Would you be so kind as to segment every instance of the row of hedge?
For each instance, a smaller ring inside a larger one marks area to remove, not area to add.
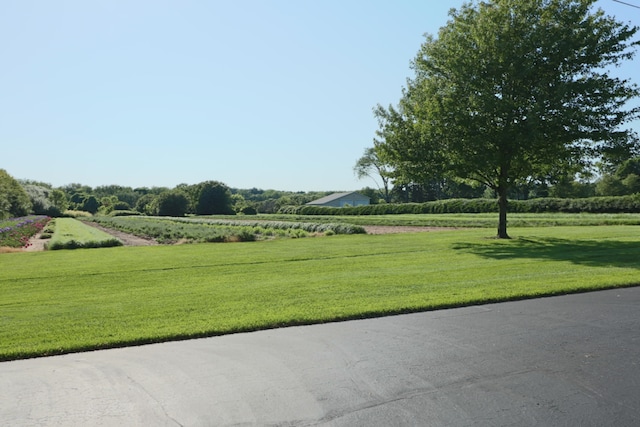
[[[377,215],[400,214],[430,214],[453,213],[497,213],[499,209],[497,199],[448,199],[421,203],[391,204],[380,204],[363,206],[338,208],[313,206],[289,206],[281,208],[279,213],[301,215]],[[640,213],[640,194],[626,196],[582,198],[584,199],[540,198],[527,200],[509,200],[508,211],[515,213],[612,213]]]

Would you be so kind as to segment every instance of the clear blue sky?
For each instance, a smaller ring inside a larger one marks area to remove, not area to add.
[[[410,71],[409,64],[423,41],[423,33],[436,33],[446,22],[448,9],[462,5],[463,1],[355,0],[175,0],[66,0],[53,1],[4,1],[0,10],[0,58],[0,167],[16,178],[38,180],[58,186],[76,182],[88,185],[167,186],[218,179],[231,187],[303,191],[355,190],[376,184],[370,180],[357,180],[351,169],[366,147],[371,146],[377,124],[371,112],[374,105],[396,103]],[[597,3],[608,13],[640,25],[640,10],[608,0]],[[640,56],[618,72],[640,83]]]

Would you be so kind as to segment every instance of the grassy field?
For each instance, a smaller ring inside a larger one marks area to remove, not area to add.
[[[62,249],[95,248],[121,246],[122,242],[110,235],[93,227],[91,227],[73,218],[57,218],[55,221],[55,226],[53,235],[47,244],[47,248],[51,250]]]
[[[351,319],[640,284],[640,228],[626,226],[510,228],[513,240],[496,240],[487,228],[410,234],[338,236],[225,244],[108,248],[96,250],[1,254],[0,262],[0,361],[13,359],[286,326]]]

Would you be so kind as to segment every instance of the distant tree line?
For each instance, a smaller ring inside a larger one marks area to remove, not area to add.
[[[181,184],[173,188],[163,187],[131,187],[115,185],[92,187],[77,183],[55,188],[50,184],[36,181],[14,179],[4,170],[0,169],[0,219],[35,214],[40,214],[54,217],[63,215],[66,210],[84,211],[94,214],[128,215],[137,214],[168,216],[200,215],[269,214],[281,212],[302,212],[291,207],[301,207],[311,201],[329,195],[333,191],[297,192],[272,190],[231,188],[218,181],[206,181],[196,184]],[[585,199],[589,198],[640,195],[640,156],[626,159],[614,170],[605,171],[596,179],[587,180],[565,175],[547,180],[531,180],[514,185],[509,194],[510,200],[551,199]],[[441,200],[462,199],[477,200],[484,206],[486,199],[496,199],[493,190],[443,177],[422,182],[395,180],[387,182],[387,189],[364,187],[358,191],[362,194],[371,198],[371,205],[388,204],[419,204]],[[358,173],[362,177],[377,173],[382,170],[391,170],[389,165],[383,168]],[[574,203],[560,211],[574,211],[588,205]],[[624,202],[626,212],[636,205]],[[400,208],[394,208],[383,212],[405,212]],[[367,167],[365,162],[359,161],[357,167]]]
[[[109,185],[93,187],[78,183],[74,183],[55,188],[51,184],[28,180],[18,180],[12,177],[5,171],[0,168],[0,218],[25,216],[32,213],[53,216],[62,216],[66,210],[84,211],[93,214],[139,214],[165,216],[183,216],[187,214],[206,215],[233,215],[238,214],[251,215],[261,213],[276,213],[284,206],[301,205],[332,193],[331,191],[321,192],[295,192],[271,190],[229,188],[226,184],[212,180],[194,184],[180,184],[173,188],[163,187],[139,187],[135,188],[117,185]]]
[[[564,174],[550,175],[536,179],[530,178],[513,185],[508,194],[510,200],[525,200],[541,198],[557,198],[568,199],[635,195],[640,193],[640,156],[635,156],[622,161],[619,165],[601,169],[598,173],[577,175]],[[472,185],[466,182],[445,177],[428,179],[423,182],[415,180],[404,180],[395,176],[391,165],[382,165],[382,161],[376,157],[375,151],[368,148],[353,168],[355,173],[361,179],[368,177],[377,182],[383,182],[384,186],[376,188],[364,188],[359,192],[370,197],[373,204],[382,203],[421,203],[440,200],[457,199],[496,198],[495,191],[478,184]],[[379,174],[386,174],[386,180],[382,180]]]

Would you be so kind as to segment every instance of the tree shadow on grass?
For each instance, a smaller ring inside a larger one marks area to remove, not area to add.
[[[600,241],[592,240],[573,240],[554,238],[538,238],[534,239],[522,238],[507,240],[496,240],[479,243],[463,243],[454,245],[452,249],[494,259],[515,259],[519,258],[536,259],[542,259],[571,262],[577,264],[598,267],[615,267],[640,269],[640,242],[635,242],[611,240]]]

